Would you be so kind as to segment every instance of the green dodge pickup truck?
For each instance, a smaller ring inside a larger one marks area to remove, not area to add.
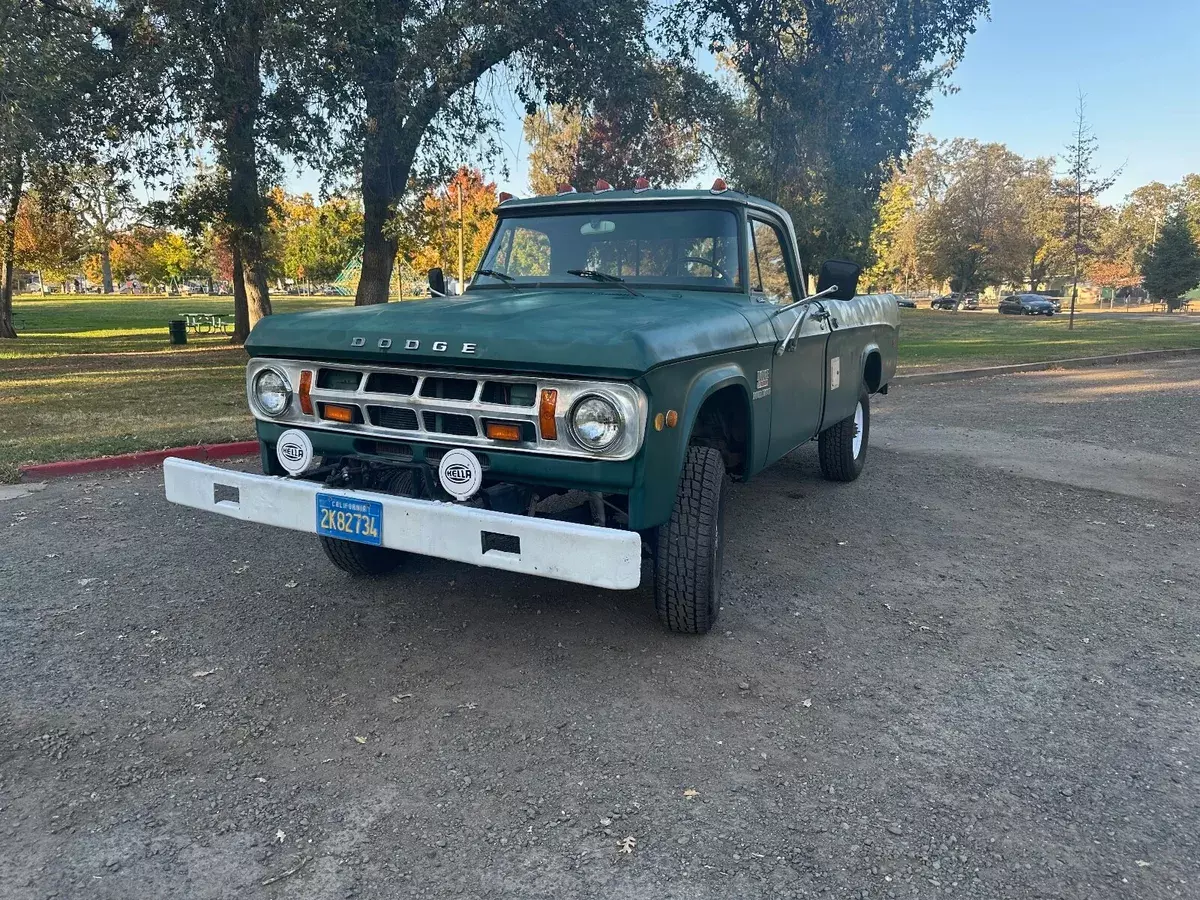
[[[314,533],[332,563],[352,576],[382,576],[420,554],[612,589],[637,589],[648,561],[657,613],[666,627],[677,632],[707,633],[720,613],[724,510],[729,479],[746,480],[808,440],[818,439],[820,468],[829,480],[852,481],[868,455],[871,394],[885,392],[896,368],[898,309],[890,294],[855,298],[858,266],[833,260],[822,267],[815,293],[807,294],[791,221],[782,208],[731,190],[651,190],[640,180],[637,187],[521,199],[501,198],[494,235],[462,296],[267,317],[249,335],[246,396],[257,423],[263,474],[243,473],[173,458],[164,463],[166,496],[173,502],[249,521]],[[431,271],[431,293],[445,294],[443,274]]]

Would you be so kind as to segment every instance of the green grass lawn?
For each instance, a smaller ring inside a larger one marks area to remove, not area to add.
[[[51,297],[45,299],[17,297],[14,310],[20,339],[0,342],[0,482],[15,480],[18,464],[104,455],[198,443],[253,438],[253,425],[244,398],[243,375],[246,353],[223,336],[190,336],[186,348],[168,345],[166,322],[184,312],[232,313],[231,298]],[[903,310],[900,358],[901,372],[1030,361],[1146,349],[1200,347],[1200,317],[1114,318],[1078,316],[1075,331],[1067,331],[1065,316],[1051,319],[1000,316],[993,312],[963,313]],[[349,298],[273,298],[274,310],[281,313],[349,304]]]
[[[0,482],[15,480],[18,464],[105,455],[199,443],[253,438],[253,421],[247,410],[243,382],[246,352],[221,335],[189,336],[186,347],[171,347],[165,323],[185,311],[232,315],[232,298],[60,297],[29,299],[18,296],[13,306],[18,340],[0,340]],[[349,304],[350,298],[273,298],[276,313]]]
[[[1200,347],[1200,317],[1181,315],[1138,316],[1085,314],[1076,316],[1074,329],[1069,330],[1066,314],[1047,317],[1001,316],[993,310],[958,313],[921,309],[901,311],[899,371],[926,371],[1093,356],[1133,351]]]

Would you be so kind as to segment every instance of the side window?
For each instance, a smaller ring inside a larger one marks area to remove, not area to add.
[[[747,221],[747,251],[749,271],[749,286],[751,291],[761,293],[763,289],[760,268],[758,264],[754,235],[754,221]]]
[[[752,276],[752,289],[761,291],[769,302],[784,304],[793,302],[799,298],[793,289],[788,270],[784,239],[776,227],[766,222],[752,219],[751,224],[753,255],[751,262]]]

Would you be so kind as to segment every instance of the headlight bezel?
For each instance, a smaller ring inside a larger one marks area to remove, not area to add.
[[[262,368],[254,374],[251,384],[250,395],[257,410],[267,417],[273,419],[278,419],[286,414],[291,407],[294,393],[290,380],[282,369],[275,366],[267,366]],[[273,411],[265,405],[260,395],[259,384],[268,375],[275,375],[282,383],[285,399],[279,410]]]
[[[617,399],[600,391],[589,391],[580,395],[572,404],[566,417],[568,432],[575,443],[583,449],[593,453],[603,453],[618,444],[624,435],[628,424],[620,403]],[[610,439],[600,444],[591,443],[580,435],[576,419],[577,414],[584,403],[597,400],[607,405],[612,411],[616,424],[616,429]]]

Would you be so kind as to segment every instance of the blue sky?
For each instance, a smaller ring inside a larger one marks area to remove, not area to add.
[[[1200,172],[1200,0],[994,0],[990,21],[982,21],[952,79],[960,91],[936,98],[924,130],[941,139],[959,136],[1002,142],[1023,156],[1060,155],[1069,141],[1078,91],[1086,95],[1087,117],[1099,142],[1098,160],[1104,174],[1124,164],[1124,171],[1106,199],[1117,201],[1132,189],[1153,179],[1171,184],[1190,172]]]
[[[1173,183],[1189,172],[1200,172],[1200,0],[994,0],[990,19],[981,21],[952,80],[958,91],[935,97],[931,115],[921,129],[938,138],[967,137],[1004,143],[1025,157],[1060,155],[1071,137],[1078,92],[1085,93],[1087,117],[1099,142],[1098,161],[1103,175],[1124,165],[1123,173],[1104,199],[1117,203],[1133,188],[1153,180]],[[527,195],[527,146],[522,142],[519,111],[514,105],[507,112],[503,137],[508,178],[492,172],[501,189]],[[290,179],[292,189],[316,191],[316,177],[306,172]]]

